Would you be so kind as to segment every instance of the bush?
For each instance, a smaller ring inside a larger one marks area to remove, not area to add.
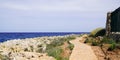
[[[69,58],[65,58],[61,56],[61,54],[63,51],[61,47],[59,47],[65,43],[63,42],[66,42],[70,45],[68,47],[71,51],[74,47],[74,45],[69,42],[71,40],[76,38],[73,36],[68,36],[70,37],[62,38],[61,38],[57,40],[53,40],[50,45],[49,43],[46,47],[46,52],[47,52],[49,56],[53,56],[53,57],[57,59],[55,60],[69,60]]]
[[[59,40],[55,40],[50,44],[47,45],[46,52],[47,52],[49,56],[53,56],[53,57],[57,59],[55,60],[64,60],[66,59],[61,56],[62,50],[60,46],[63,45],[66,40],[67,39],[61,39]]]
[[[113,51],[116,47],[116,43],[112,43],[108,49],[108,51]]]
[[[73,51],[74,45],[70,43],[68,47],[71,51],[72,49]]]
[[[110,38],[104,37],[101,42],[101,43],[105,43],[110,44],[115,43],[115,40],[114,40]]]
[[[86,43],[93,43],[91,42],[95,41],[95,38],[91,37],[89,37],[83,42]]]
[[[50,43],[52,44],[48,44],[54,47],[62,45],[64,42],[64,40],[55,40]]]
[[[0,60],[10,60],[10,58],[8,56],[2,55],[0,53]]]
[[[70,40],[75,39],[75,36],[71,36],[66,39]]]
[[[56,47],[54,48],[48,49],[47,52],[49,56],[53,56],[53,57],[57,59],[55,60],[61,60],[63,58],[60,56],[62,52],[62,49],[58,47]]]
[[[100,36],[104,36],[105,34],[105,28],[97,28],[91,32],[90,35],[90,36],[95,37]]]
[[[98,46],[100,44],[98,42],[94,41],[92,42],[92,46]]]
[[[91,43],[92,41],[92,40],[87,38],[84,42],[85,43]]]
[[[120,44],[116,44],[116,48],[120,49]]]

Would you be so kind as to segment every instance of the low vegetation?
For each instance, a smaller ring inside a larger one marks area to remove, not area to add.
[[[108,48],[108,51],[113,51],[116,47],[116,43],[113,43],[109,45],[111,46]]]
[[[55,60],[62,60],[63,58],[59,55],[61,54],[63,50],[59,47],[54,47],[56,48],[47,49],[47,52],[49,56],[53,56],[53,57],[57,59]]]
[[[53,57],[57,59],[55,60],[69,60],[69,56],[65,57],[63,57],[61,53],[63,53],[63,50],[61,46],[64,45],[64,42],[67,42],[68,46],[67,47],[71,52],[74,47],[74,45],[69,42],[71,40],[76,38],[73,36],[69,36],[71,37],[63,38],[56,40],[52,41],[52,43],[50,44],[48,44],[46,48],[47,48],[46,51],[47,52],[49,56],[53,56]]]
[[[102,38],[101,43],[108,44],[116,43],[115,42],[115,40],[111,39],[113,38],[103,37],[103,40]]]
[[[102,37],[101,41],[99,37],[93,38],[95,37],[88,37],[85,41],[84,43],[87,43],[93,46],[100,46],[101,47],[106,44],[109,44],[109,46],[108,50],[110,51],[114,50],[118,45],[119,47],[119,44],[115,42],[116,41],[110,38],[104,37]],[[117,46],[116,47],[116,45],[117,45]]]
[[[119,57],[116,58],[115,56],[120,56],[119,51],[120,53],[120,42],[115,42],[117,41],[109,37],[106,37],[105,34],[105,29],[103,28],[98,28],[94,30],[90,33],[89,37],[87,37],[87,39],[83,42],[94,47],[100,47],[101,51],[104,53],[105,57],[104,56],[105,60],[114,59],[112,58],[119,59],[120,59]],[[97,51],[96,55],[98,53]],[[109,57],[108,58],[108,56],[109,56]]]
[[[74,39],[79,35],[66,35],[64,36],[60,36],[44,37],[28,38],[24,39],[20,39],[10,40],[6,42],[4,42],[0,44],[0,51],[1,49],[2,53],[0,53],[0,60],[2,59],[3,60],[7,60],[5,59],[12,60],[14,58],[16,58],[20,56],[21,58],[22,60],[22,58],[27,59],[27,55],[25,54],[28,53],[32,54],[30,55],[35,54],[35,56],[37,56],[43,57],[44,54],[45,56],[46,57],[53,57],[50,59],[63,60],[69,60],[69,57],[71,53],[73,48],[74,48],[74,45],[69,42],[69,41]],[[41,55],[37,55],[37,53],[40,54],[42,54],[42,56]],[[22,53],[21,55],[21,52],[27,52],[25,53]],[[10,59],[8,58],[11,57]],[[32,58],[34,57],[29,57]],[[38,58],[40,57],[35,57]],[[45,58],[47,59],[48,59],[48,58]],[[8,55],[9,54],[11,55]]]
[[[67,47],[71,50],[73,50],[74,46],[73,44],[68,41],[69,46]]]
[[[91,32],[89,36],[85,41],[85,43],[88,43],[92,45],[93,46],[101,46],[101,47],[105,44],[109,44],[109,46],[108,50],[111,51],[115,49],[117,44],[117,46],[118,46],[117,42],[114,42],[116,41],[111,38],[106,37],[105,34],[105,29],[103,28],[98,28],[96,29]]]
[[[97,28],[91,32],[90,35],[90,36],[95,37],[100,36],[104,36],[105,34],[105,28]]]
[[[4,55],[1,55],[0,53],[0,60],[10,60],[10,58]]]

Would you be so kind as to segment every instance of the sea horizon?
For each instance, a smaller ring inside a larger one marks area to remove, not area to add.
[[[73,34],[79,35],[80,34],[89,34],[89,32],[0,32],[0,42],[3,42],[9,40],[15,39],[19,39],[32,38],[38,37],[51,36],[61,36]]]
[[[0,32],[1,33],[82,33],[80,32]],[[81,32],[84,33],[91,33],[89,32]]]

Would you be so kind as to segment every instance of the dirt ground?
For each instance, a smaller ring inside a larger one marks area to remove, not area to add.
[[[120,60],[120,49],[116,49],[112,51],[109,51],[107,50],[108,46],[105,46],[103,49],[103,50],[98,46],[92,46],[92,48],[94,51],[94,52],[96,55],[98,59],[99,60]],[[103,53],[104,50],[105,53]]]
[[[80,41],[80,40],[84,40],[86,38],[82,37],[78,37],[80,38],[76,38],[75,40],[70,41],[73,45],[74,43],[74,47],[71,55],[69,60],[98,60],[98,59],[91,47],[91,46],[85,44],[81,42]]]
[[[116,48],[116,49],[112,51],[108,51],[108,49],[109,45],[105,44],[102,48],[99,46],[93,46],[83,43],[85,40],[85,36],[81,36],[83,37],[76,38],[75,40],[69,41],[74,44],[74,48],[70,57],[70,60],[120,60],[120,49]]]

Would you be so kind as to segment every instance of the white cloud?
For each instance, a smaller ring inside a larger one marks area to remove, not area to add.
[[[27,10],[31,9],[27,6],[18,4],[8,3],[6,3],[2,5],[6,8],[12,9],[23,10]]]
[[[33,1],[27,3],[26,1],[26,3],[22,2],[24,3],[20,2],[13,2],[15,1],[11,2],[7,2],[6,4],[6,2],[1,5],[4,7],[14,9],[20,10],[31,11],[32,10],[37,11],[35,10],[39,11],[43,11],[41,12],[46,11],[44,12],[58,11],[58,12],[61,11],[69,12],[74,11],[83,11],[81,12],[88,11],[105,11],[106,8],[106,10],[111,9],[111,6],[113,8],[117,5],[113,6],[113,4],[109,4],[108,1],[105,1],[101,0],[103,1],[97,0],[68,0],[62,1],[64,0],[60,0],[54,1],[56,0],[48,1],[47,0],[43,2],[43,1],[36,0],[38,1],[33,0]]]

